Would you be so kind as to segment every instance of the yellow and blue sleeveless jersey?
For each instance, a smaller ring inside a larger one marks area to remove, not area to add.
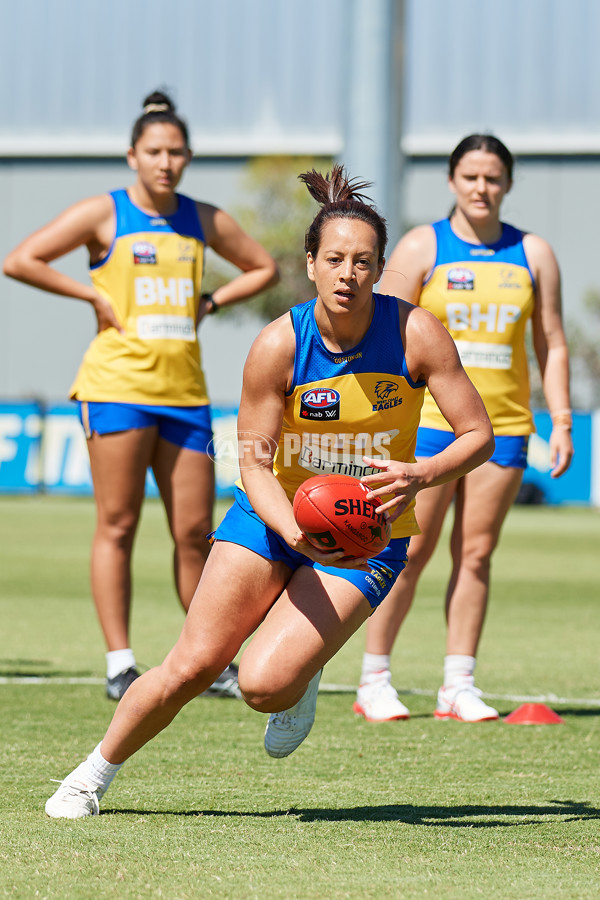
[[[496,435],[525,435],[534,431],[533,419],[529,406],[529,383],[525,339],[526,325],[534,310],[535,298],[535,284],[523,247],[523,232],[504,223],[500,240],[494,244],[471,244],[459,238],[452,229],[448,218],[433,224],[437,246],[435,264],[421,291],[419,305],[433,313],[445,326],[455,341],[465,370],[483,399]],[[421,426],[446,430],[450,428],[430,394],[426,392],[421,420]]]
[[[295,332],[296,350],[292,385],[286,396],[282,429],[274,464],[274,472],[291,502],[300,483],[315,475],[338,473],[359,477],[379,471],[363,464],[362,456],[414,462],[414,453],[425,382],[414,382],[408,373],[400,328],[397,298],[374,294],[374,315],[370,326],[360,344],[345,352],[332,352],[326,348],[315,320],[315,300],[293,307],[290,311]],[[400,538],[419,533],[413,504],[393,523],[392,538]]]
[[[178,194],[178,209],[171,217],[149,215],[134,205],[124,189],[110,193],[115,206],[117,232],[107,257],[90,267],[90,277],[96,290],[109,300],[125,333],[112,328],[99,333],[88,348],[71,391],[71,396],[83,401],[99,401],[184,406],[206,405],[208,400],[195,323],[198,309],[204,258],[205,239],[194,199]]]

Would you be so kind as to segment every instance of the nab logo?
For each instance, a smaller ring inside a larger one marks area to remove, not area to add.
[[[137,242],[133,244],[132,248],[134,264],[156,264],[157,260],[157,252],[155,247],[151,243],[145,242]]]
[[[302,419],[323,420],[339,420],[340,414],[340,395],[336,390],[329,388],[313,388],[306,391],[301,395],[300,401],[300,415]]]

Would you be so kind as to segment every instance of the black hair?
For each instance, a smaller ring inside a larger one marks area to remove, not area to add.
[[[514,161],[513,156],[506,146],[501,140],[494,136],[489,134],[472,134],[461,140],[449,157],[449,178],[453,178],[457,165],[465,154],[471,151],[480,150],[496,155],[504,165],[510,181],[512,181]]]
[[[135,145],[142,135],[146,127],[155,123],[166,123],[175,125],[181,132],[187,148],[189,149],[189,135],[187,125],[183,119],[176,114],[176,106],[167,94],[161,91],[155,91],[146,97],[143,102],[143,109],[142,113],[135,122],[132,129],[131,147],[135,147]]]
[[[361,182],[356,179],[350,179],[343,166],[338,164],[333,167],[332,172],[325,175],[313,169],[298,176],[307,186],[310,195],[322,206],[305,234],[305,251],[315,257],[319,249],[323,226],[331,219],[344,218],[352,218],[361,220],[372,226],[378,237],[379,260],[384,257],[387,240],[387,228],[385,220],[374,207],[365,201],[370,199],[361,192],[370,186],[370,182]]]

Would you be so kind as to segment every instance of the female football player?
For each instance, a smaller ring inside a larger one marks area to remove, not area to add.
[[[173,541],[175,584],[183,608],[188,609],[208,554],[214,495],[214,464],[207,451],[212,437],[210,408],[196,329],[206,315],[215,315],[223,307],[249,298],[277,281],[277,269],[272,257],[223,210],[177,193],[177,187],[191,159],[187,127],[169,97],[157,91],[146,98],[141,116],[134,123],[127,161],[137,177],[130,187],[80,201],[22,242],[5,260],[4,273],[40,289],[92,304],[99,330],[87,351],[70,394],[77,401],[87,440],[97,513],[91,558],[91,591],[107,647],[107,695],[118,700],[139,674],[129,635],[132,551],[143,500],[147,468],[151,466],[164,504]],[[210,295],[200,293],[206,246],[239,268],[242,273]],[[81,283],[56,270],[51,263],[81,245],[89,252],[91,285]],[[230,671],[223,680],[230,686],[235,680]]]
[[[246,362],[238,428],[242,482],[234,503],[214,537],[215,541],[178,642],[161,665],[144,673],[124,694],[102,743],[63,782],[45,806],[48,816],[74,818],[97,814],[100,800],[122,763],[169,724],[185,704],[205,689],[251,635],[240,661],[239,682],[244,698],[253,709],[270,714],[265,735],[265,748],[272,757],[288,756],[303,741],[313,724],[321,669],[380,603],[404,565],[410,536],[418,531],[414,516],[414,497],[420,489],[458,478],[487,458],[494,448],[491,427],[480,398],[465,374],[452,340],[436,317],[404,301],[372,293],[384,267],[386,225],[375,209],[364,201],[360,184],[350,182],[338,165],[329,178],[312,171],[301,176],[321,207],[306,235],[307,274],[315,284],[316,299],[300,305],[267,326],[256,339]],[[343,560],[343,550],[321,551],[311,545],[294,520],[292,501],[296,488],[325,465],[342,466],[332,447],[332,436],[358,448],[368,435],[381,451],[365,457],[358,449],[353,462],[371,490],[368,496],[393,522],[392,540],[376,559]],[[420,464],[413,459],[417,425],[426,384],[450,422],[457,440],[449,447]],[[324,420],[309,397],[316,386],[339,396],[335,417]],[[381,411],[377,387],[384,380],[395,398]]]
[[[459,143],[449,159],[449,185],[456,202],[449,218],[408,231],[392,253],[381,288],[433,313],[454,337],[464,367],[482,397],[494,428],[495,450],[490,460],[474,470],[419,494],[416,513],[422,533],[411,542],[409,566],[403,571],[382,607],[368,624],[363,670],[354,710],[372,722],[407,718],[410,713],[391,684],[390,655],[397,633],[412,603],[418,580],[438,541],[446,513],[453,502],[453,524],[451,538],[452,570],[446,595],[447,638],[443,680],[434,716],[472,722],[498,719],[498,711],[484,702],[474,682],[474,669],[488,601],[491,559],[505,518],[518,493],[527,459],[528,438],[534,427],[530,406],[525,335],[527,324],[531,320],[534,347],[553,424],[550,446],[553,478],[564,474],[572,459],[568,353],[561,315],[560,275],[554,252],[544,239],[504,223],[500,217],[502,201],[512,186],[513,158],[503,143],[491,135],[471,135]],[[455,439],[451,425],[429,390],[425,397],[416,450],[418,460],[433,458]]]

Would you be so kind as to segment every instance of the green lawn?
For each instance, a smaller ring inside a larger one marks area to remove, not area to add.
[[[478,682],[504,716],[527,697],[544,698],[566,721],[560,726],[518,726],[500,722],[469,726],[432,719],[444,649],[442,601],[448,564],[447,545],[442,545],[423,578],[417,601],[394,653],[395,680],[413,714],[409,722],[370,725],[352,716],[352,693],[359,671],[364,636],[358,633],[325,669],[324,685],[339,686],[320,695],[316,723],[307,742],[289,760],[271,760],[261,748],[265,719],[238,701],[201,698],[188,705],[173,725],[125,766],[102,804],[102,816],[79,822],[48,820],[42,808],[56,778],[61,778],[100,740],[114,708],[103,693],[104,650],[89,595],[88,558],[94,511],[89,499],[0,497],[0,619],[4,626],[0,666],[1,747],[0,762],[0,896],[15,898],[276,898],[541,898],[597,898],[600,880],[598,745],[600,736],[600,689],[598,671],[600,513],[584,509],[515,508],[511,511],[494,564],[492,601],[480,654]],[[158,662],[176,639],[182,620],[171,583],[169,546],[161,506],[147,503],[135,556],[134,648],[145,666]]]

